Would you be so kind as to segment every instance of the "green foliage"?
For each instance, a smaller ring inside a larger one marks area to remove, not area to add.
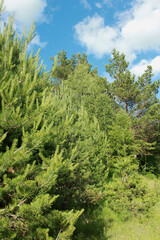
[[[86,111],[82,105],[80,109],[77,109],[74,105],[72,95],[66,94],[66,89],[61,88],[61,94],[54,94],[52,103],[49,106],[47,115],[49,120],[53,122],[52,130],[49,135],[47,141],[44,145],[43,153],[45,157],[58,145],[63,157],[63,168],[60,170],[57,181],[56,188],[51,190],[56,194],[61,193],[57,202],[57,207],[65,209],[87,207],[87,204],[92,205],[96,204],[102,198],[96,195],[101,192],[105,181],[105,172],[107,168],[107,164],[106,159],[108,155],[108,142],[104,133],[99,129],[99,125],[96,119],[91,121]],[[56,113],[53,117],[52,112],[56,110]]]
[[[102,210],[100,206],[99,208],[95,209],[91,209],[83,213],[78,220],[76,224],[76,229],[74,233],[73,239],[76,240],[84,240],[82,239],[91,240],[95,240],[99,239],[104,240],[106,239],[105,234],[105,232],[106,224],[104,215],[102,215]]]
[[[27,47],[34,35],[34,27],[32,27],[28,37],[26,35],[19,40],[13,29],[13,21],[10,19],[0,36],[1,52],[1,71],[0,75],[1,79],[0,88],[0,140],[1,138],[0,152],[0,239],[55,239],[58,237],[62,239],[70,239],[75,228],[74,225],[82,211],[77,211],[69,210],[56,209],[54,205],[61,192],[55,194],[50,190],[56,188],[57,179],[64,166],[68,167],[63,160],[62,152],[57,145],[45,156],[44,149],[44,145],[49,145],[48,141],[53,124],[47,116],[48,107],[53,100],[53,95],[51,91],[52,86],[49,82],[49,75],[45,71],[42,64],[39,65],[39,57],[38,53],[34,56],[31,54],[27,56]],[[56,109],[52,114],[52,118],[56,113]]]
[[[138,143],[137,142],[134,137],[134,133],[132,130],[132,122],[130,117],[125,112],[121,110],[116,115],[115,120],[110,128],[109,135],[111,151],[112,151],[112,155],[116,157],[125,156],[123,157],[131,155],[134,156],[138,153],[139,149],[140,148]]]
[[[116,178],[111,182],[106,185],[106,207],[110,209],[115,213],[117,214],[120,219],[124,221],[125,220],[137,215],[142,214],[146,214],[156,201],[150,194],[146,194],[148,193],[147,188],[143,183],[139,175],[137,174],[133,174],[131,175],[126,177],[121,179],[122,178]]]
[[[121,111],[116,114],[116,120],[113,124],[109,133],[110,144],[112,151],[112,157],[109,163],[109,167],[108,172],[110,180],[106,185],[105,194],[106,200],[106,204],[105,208],[109,208],[111,212],[111,216],[117,214],[121,220],[125,220],[131,217],[141,213],[143,214],[147,212],[152,205],[156,202],[156,197],[152,199],[152,194],[147,194],[148,190],[147,186],[143,182],[138,172],[138,167],[139,169],[137,158],[135,157],[140,147],[134,137],[133,132],[131,129],[132,123],[130,117],[125,112]]]
[[[128,221],[121,221],[120,219],[116,218],[115,218],[112,213],[112,221],[114,218],[114,220],[107,230],[107,227],[105,233],[106,239],[122,239],[126,240],[130,239],[132,240],[139,239],[146,240],[150,239],[153,240],[157,240],[159,239],[160,231],[159,227],[160,221],[160,214],[159,193],[160,187],[159,182],[159,180],[155,179],[155,177],[151,179],[145,177],[143,180],[145,184],[147,184],[149,191],[146,195],[150,202],[149,198],[154,198],[156,194],[158,198],[158,203],[155,204],[155,206],[151,206],[150,209],[149,213],[137,215],[133,217],[128,219]],[[108,217],[107,213],[109,212],[107,208],[105,206],[104,211],[106,220],[106,224],[107,222]]]
[[[54,78],[56,83],[58,83],[58,84],[67,79],[68,76],[70,72],[72,72],[74,70],[76,62],[75,56],[71,56],[73,57],[69,60],[67,58],[67,52],[63,50],[64,51],[58,52],[58,58],[57,56],[54,58],[51,57],[51,59],[53,62],[53,67],[51,71],[51,74],[53,78]]]
[[[160,80],[152,82],[151,80],[153,75],[152,72],[152,67],[148,66],[146,71],[145,72],[142,76],[138,78],[138,81],[136,81],[135,77],[136,76],[131,74],[128,68],[129,63],[125,61],[125,55],[121,54],[117,51],[113,49],[112,55],[113,53],[113,58],[109,60],[111,64],[106,64],[106,70],[110,75],[113,78],[114,82],[110,84],[110,89],[112,96],[116,98],[115,99],[129,115],[132,115],[138,118],[139,118],[144,115],[146,111],[149,107],[154,105],[158,101],[156,97],[157,92],[158,94],[158,89],[160,85]]]
[[[99,77],[96,71],[95,70],[91,71],[90,69],[90,65],[82,63],[77,65],[74,72],[68,76],[68,80],[64,83],[72,92],[74,96],[74,101],[76,106],[78,107],[82,104],[84,105],[88,113],[90,118],[92,119],[95,117],[97,118],[101,129],[107,132],[111,124],[114,117],[114,108],[115,108],[114,104],[110,98],[107,93],[107,83],[105,78]]]
[[[59,85],[61,83],[68,79],[69,74],[73,73],[75,69],[76,65],[83,64],[87,64],[90,69],[92,65],[89,64],[87,58],[87,56],[84,52],[82,55],[79,53],[75,55],[72,55],[71,59],[68,59],[67,56],[67,51],[63,50],[60,52],[58,52],[58,56],[52,57],[49,58],[53,61],[53,66],[51,70],[51,77],[54,78],[54,84],[56,89]]]
[[[106,69],[114,79],[113,83],[109,84],[106,79],[99,76],[96,69],[92,70],[86,55],[77,54],[68,59],[65,51],[59,52],[57,57],[53,58],[53,67],[50,74],[45,71],[45,67],[40,62],[39,51],[36,55],[26,53],[28,45],[35,36],[33,24],[28,37],[25,30],[20,39],[13,29],[13,21],[11,17],[0,34],[0,239],[76,239],[106,239],[107,235],[106,230],[113,221],[125,220],[144,215],[150,216],[152,207],[159,199],[159,182],[155,179],[151,182],[140,176],[139,169],[159,174],[159,130],[160,124],[159,102],[156,96],[160,81],[151,82],[152,70],[149,66],[144,74],[136,81],[135,77],[129,71],[125,56],[114,50],[110,64],[106,65]],[[2,13],[3,0],[0,7]],[[54,77],[54,83],[50,79]]]
[[[125,55],[121,54],[117,51],[113,49],[113,58],[109,60],[111,62],[106,65],[106,70],[114,80],[110,85],[110,92],[113,98],[126,112],[131,118],[132,122],[132,128],[131,128],[134,133],[134,138],[139,141],[139,145],[141,145],[141,148],[139,148],[139,155],[141,155],[140,162],[140,167],[146,170],[148,166],[153,172],[153,166],[155,172],[158,172],[158,168],[159,164],[158,155],[155,159],[154,164],[151,163],[147,164],[147,156],[151,154],[151,153],[157,155],[157,150],[159,149],[159,128],[160,120],[159,122],[160,110],[160,103],[156,96],[158,92],[160,84],[160,80],[152,81],[152,67],[148,66],[144,74],[136,80],[135,76],[131,74],[128,68],[129,63],[125,59]]]

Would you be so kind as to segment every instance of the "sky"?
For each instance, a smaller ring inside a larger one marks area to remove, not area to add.
[[[126,55],[126,59],[130,62],[129,69],[137,76],[142,75],[149,64],[153,67],[154,79],[160,78],[160,0],[13,0],[4,0],[4,4],[6,8],[3,17],[3,21],[6,21],[8,15],[14,15],[15,22],[14,26],[17,32],[21,33],[26,25],[28,32],[33,19],[36,26],[36,36],[32,41],[30,48],[34,49],[34,53],[41,47],[40,55],[44,62],[47,66],[47,70],[51,70],[52,62],[49,57],[54,57],[59,51],[66,50],[68,58],[77,53],[86,53],[88,57],[89,63],[93,65],[93,68],[97,67],[99,75],[103,76],[107,76],[105,70],[105,65],[111,57],[113,47]]]

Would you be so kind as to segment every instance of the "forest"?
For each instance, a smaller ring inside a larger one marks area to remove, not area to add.
[[[137,77],[131,73],[124,54],[113,49],[112,55],[105,67],[106,71],[114,81],[109,82],[106,78],[99,76],[97,69],[93,69],[87,59],[87,55],[78,53],[68,59],[66,50],[58,52],[56,56],[51,57],[52,67],[48,73],[45,68],[38,52],[28,51],[28,47],[35,35],[35,28],[33,24],[28,35],[25,30],[20,38],[14,29],[14,20],[10,17],[0,32],[0,239],[67,240],[106,240],[119,239],[134,240],[139,239],[158,240],[160,235],[160,106],[160,102],[157,96],[160,85],[160,80],[153,80],[152,66],[148,66],[143,75]],[[3,1],[1,1],[0,14],[3,10]]]

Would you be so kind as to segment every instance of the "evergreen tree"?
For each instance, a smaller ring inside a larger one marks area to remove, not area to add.
[[[53,67],[51,71],[51,74],[55,81],[60,83],[65,80],[67,79],[69,73],[73,71],[75,67],[76,62],[75,57],[76,56],[72,56],[72,57],[69,61],[67,58],[67,51],[62,50],[61,52],[58,52],[58,58],[57,56],[54,58],[51,57],[51,59],[53,62]]]
[[[67,85],[68,89],[71,90],[74,96],[74,102],[77,107],[81,105],[82,104],[84,105],[89,115],[90,119],[97,118],[101,129],[107,132],[109,127],[111,124],[114,117],[114,109],[117,109],[116,108],[113,102],[110,98],[107,92],[107,82],[105,78],[98,76],[96,69],[95,68],[92,72],[89,64],[81,63],[76,66],[76,67],[73,73],[70,74],[64,84]]]
[[[131,129],[132,123],[131,119],[126,112],[121,110],[121,111],[117,113],[115,121],[112,126],[109,135],[111,154],[110,160],[108,166],[108,183],[104,186],[106,186],[105,193],[106,201],[105,203],[109,212],[110,212],[112,216],[117,215],[121,220],[125,220],[140,213],[145,214],[150,208],[156,202],[156,198],[152,198],[151,194],[147,195],[148,190],[141,177],[138,172],[139,165],[137,159],[135,157],[140,147],[139,142],[135,140],[134,133]]]
[[[145,72],[142,76],[138,78],[138,82],[137,80],[136,82],[135,75],[130,74],[132,73],[128,70],[129,63],[125,59],[125,55],[121,54],[117,51],[113,49],[113,59],[109,59],[110,63],[106,65],[106,70],[110,75],[112,77],[114,81],[110,86],[110,90],[113,97],[122,107],[129,115],[133,115],[137,118],[139,118],[144,115],[147,110],[151,106],[158,102],[157,98],[156,97],[160,84],[160,80],[152,82],[152,77],[153,75],[151,66],[148,66],[146,71]]]
[[[45,158],[58,144],[59,150],[63,152],[62,156],[64,160],[63,168],[59,174],[56,187],[53,191],[55,195],[61,193],[56,203],[58,208],[69,209],[73,208],[78,209],[82,208],[86,209],[90,206],[97,205],[101,199],[102,193],[97,199],[97,192],[101,193],[105,182],[105,178],[107,167],[107,162],[106,160],[109,156],[108,142],[104,133],[100,130],[98,121],[95,118],[91,120],[88,115],[88,114],[83,105],[77,107],[74,102],[74,95],[70,94],[66,91],[66,87],[61,87],[59,93],[54,93],[52,104],[50,104],[47,115],[51,122],[53,122],[53,126],[49,136],[50,145],[47,143],[44,147]],[[56,109],[56,113],[53,117],[52,112]]]
[[[110,92],[113,98],[126,112],[130,116],[132,120],[132,125],[131,129],[136,133],[134,135],[141,145],[140,153],[143,157],[144,160],[146,157],[152,151],[154,146],[154,142],[156,142],[156,145],[159,145],[159,134],[155,126],[159,125],[159,116],[160,103],[156,96],[160,85],[160,80],[152,81],[152,69],[149,65],[144,74],[136,80],[135,76],[131,74],[128,68],[129,63],[125,61],[125,55],[113,50],[113,58],[109,60],[111,62],[106,65],[106,70],[110,75],[113,78],[114,82],[110,84]],[[144,164],[142,159],[141,163]],[[157,138],[154,137],[157,136]]]
[[[53,239],[60,238],[69,240],[75,228],[74,225],[79,216],[82,212],[82,207],[86,209],[90,206],[95,206],[101,201],[107,165],[106,158],[108,155],[107,140],[103,132],[99,129],[99,125],[96,119],[91,120],[83,106],[76,107],[74,103],[74,97],[64,90],[53,92],[48,73],[45,72],[43,65],[39,64],[39,57],[38,52],[34,57],[33,54],[27,55],[27,46],[33,37],[34,31],[32,27],[28,37],[25,35],[18,39],[14,32],[11,18],[1,34],[1,64],[3,69],[6,65],[5,71],[1,72],[0,99],[1,97],[0,120],[0,131],[1,137],[0,150],[0,215],[1,226],[0,230],[1,238],[26,239]]]
[[[45,71],[42,64],[39,64],[39,57],[38,52],[34,57],[33,54],[27,55],[27,47],[34,35],[34,27],[32,27],[28,37],[25,33],[19,40],[13,29],[13,20],[10,18],[8,23],[0,34],[0,66],[1,70],[0,75],[0,239],[69,239],[75,229],[74,225],[81,212],[68,211],[64,211],[55,208],[54,203],[59,197],[51,191],[56,185],[59,174],[64,165],[62,154],[57,145],[45,158],[45,150],[44,145],[48,145],[47,140],[52,128],[53,123],[47,120],[46,112],[52,100],[51,84],[49,84],[49,75]]]
[[[87,56],[84,52],[82,55],[79,53],[75,55],[72,55],[71,59],[68,59],[67,56],[67,51],[62,50],[61,52],[58,52],[58,56],[53,57],[49,58],[53,61],[53,66],[51,70],[51,76],[54,80],[55,87],[56,86],[57,86],[65,80],[67,80],[70,73],[74,72],[76,65],[81,64],[83,63],[88,65],[91,68],[92,65],[89,64],[87,58]]]
[[[34,57],[33,52],[27,55],[27,47],[34,37],[34,26],[32,25],[29,35],[24,32],[19,40],[13,28],[13,20],[11,17],[0,33],[0,239],[72,239],[81,236],[81,232],[73,235],[77,221],[79,226],[84,223],[85,227],[96,223],[94,214],[104,200],[111,210],[120,214],[123,219],[128,217],[129,213],[145,212],[154,202],[147,193],[138,173],[138,164],[136,156],[140,153],[147,154],[148,148],[156,157],[152,166],[154,171],[158,167],[159,145],[155,145],[159,140],[159,102],[156,97],[159,82],[151,82],[152,72],[150,66],[137,82],[130,72],[124,56],[114,50],[112,63],[105,68],[115,80],[112,84],[108,84],[106,79],[98,76],[97,69],[91,70],[91,66],[88,62],[86,54],[77,54],[68,59],[64,50],[55,57],[51,74],[47,73],[44,66],[40,61],[39,52]],[[98,232],[104,232],[98,222]],[[3,0],[0,7],[2,13]],[[54,84],[50,81],[54,77]],[[121,111],[117,103],[123,108]],[[101,216],[97,221],[101,220]]]

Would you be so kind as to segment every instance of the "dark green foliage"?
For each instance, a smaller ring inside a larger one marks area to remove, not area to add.
[[[89,64],[87,58],[87,56],[84,52],[82,56],[79,52],[77,55],[72,55],[71,59],[68,59],[67,56],[67,51],[63,50],[60,52],[58,52],[58,56],[53,57],[49,58],[53,61],[53,66],[51,70],[51,77],[54,78],[54,83],[58,88],[58,85],[68,79],[69,73],[70,75],[73,71],[74,72],[76,65],[83,64],[85,64],[89,66],[90,69],[92,65]]]
[[[95,209],[90,209],[82,214],[78,220],[76,224],[76,229],[74,233],[73,240],[84,240],[82,239],[89,240],[96,240],[98,239],[105,240],[106,238],[104,233],[105,231],[106,224],[104,216],[102,214],[102,210],[100,206],[99,208]]]
[[[146,159],[148,154],[154,154],[153,148],[155,151],[155,155],[159,146],[159,130],[158,132],[160,121],[160,103],[156,96],[160,85],[160,80],[152,81],[152,69],[149,65],[144,74],[136,80],[135,76],[131,74],[128,68],[129,63],[125,59],[125,55],[113,50],[113,59],[109,60],[111,63],[106,65],[106,70],[114,80],[114,82],[110,84],[110,92],[114,100],[115,99],[131,118],[132,122],[132,126],[131,128],[134,133],[135,139],[138,140],[141,147],[139,150],[139,155],[141,155],[141,167],[146,169],[146,165],[151,166],[152,163],[147,164]],[[157,159],[154,163],[154,166],[155,171],[158,171],[158,167]]]
[[[51,57],[51,59],[53,62],[53,67],[51,73],[52,77],[54,78],[55,82],[59,84],[60,83],[67,79],[70,72],[72,72],[75,68],[76,63],[76,59],[75,56],[71,56],[73,57],[69,60],[67,58],[67,52],[63,50],[64,51],[58,52],[58,58],[57,56],[54,58]]]

